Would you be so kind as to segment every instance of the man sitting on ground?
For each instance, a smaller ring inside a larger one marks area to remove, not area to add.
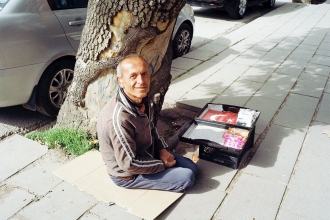
[[[197,166],[192,161],[166,149],[167,145],[161,136],[159,136],[153,122],[153,112],[150,107],[147,97],[150,85],[150,73],[146,60],[137,55],[129,55],[121,60],[117,67],[117,81],[120,86],[118,93],[113,97],[109,101],[104,107],[101,112],[98,123],[97,128],[100,148],[99,148],[111,179],[116,185],[127,188],[151,189],[172,191],[173,192],[181,192],[192,186],[194,183],[197,172]]]

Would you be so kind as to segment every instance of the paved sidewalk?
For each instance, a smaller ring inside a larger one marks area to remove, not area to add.
[[[243,106],[262,111],[256,127],[254,156],[247,166],[233,175],[230,183],[227,187],[218,189],[226,194],[219,208],[215,214],[213,219],[328,219],[330,215],[330,203],[329,188],[330,172],[328,168],[330,164],[330,84],[329,80],[330,68],[330,4],[310,5],[289,3],[275,10],[229,34],[219,38],[174,61],[172,66],[173,78],[170,88],[166,95],[166,103],[176,102],[177,106],[189,109],[199,108],[210,102]],[[216,175],[220,183],[229,182],[224,178]]]
[[[288,3],[240,28],[205,45],[173,61],[172,68],[173,79],[166,97],[166,103],[175,103],[182,108],[195,109],[202,107],[209,102],[223,103],[242,106],[260,110],[261,114],[256,127],[255,145],[248,159],[249,163],[244,169],[235,170],[205,161],[199,160],[198,165],[200,172],[196,185],[181,199],[160,215],[157,219],[216,219],[328,219],[330,215],[330,199],[329,192],[330,170],[330,89],[330,1],[321,5],[309,5]],[[58,157],[56,151],[48,150],[37,143],[17,135],[0,142],[0,219],[90,219],[94,220],[107,219],[139,219],[118,206],[105,204],[54,176],[51,172],[68,162],[68,158]]]

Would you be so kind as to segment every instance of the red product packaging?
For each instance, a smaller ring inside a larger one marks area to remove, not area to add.
[[[223,112],[210,109],[202,116],[202,119],[204,119],[208,120],[221,122],[229,124],[233,124],[235,125],[237,121],[238,114],[228,111],[223,111]]]

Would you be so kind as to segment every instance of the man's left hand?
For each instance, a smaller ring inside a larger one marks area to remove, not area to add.
[[[176,160],[174,160],[174,156],[165,149],[161,149],[163,150],[159,151],[160,158],[163,162],[165,166],[165,167],[169,168],[174,166],[176,162]]]

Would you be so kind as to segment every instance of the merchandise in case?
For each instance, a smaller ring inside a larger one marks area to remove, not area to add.
[[[241,158],[248,149],[252,148],[254,141],[255,125],[260,115],[260,111],[250,109],[243,107],[222,104],[208,103],[197,115],[194,119],[184,125],[179,134],[180,141],[199,145],[199,158],[227,166],[236,169],[238,168]]]

